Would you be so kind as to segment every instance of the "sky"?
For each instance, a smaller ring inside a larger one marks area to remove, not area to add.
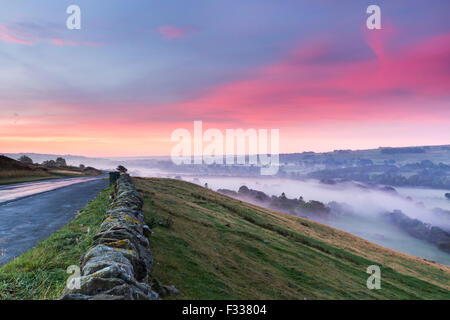
[[[400,0],[381,1],[271,0],[153,0],[149,1],[89,0],[15,0],[2,3],[0,13],[0,153],[25,152],[71,154],[99,157],[169,155],[174,144],[170,139],[174,129],[183,128],[193,132],[193,121],[202,120],[204,129],[280,129],[280,152],[327,151],[338,149],[365,149],[383,146],[450,145],[450,2],[435,0],[428,1]],[[73,3],[81,8],[81,30],[70,30],[66,28],[67,7]],[[381,30],[370,30],[366,28],[367,6],[375,4],[381,8]]]

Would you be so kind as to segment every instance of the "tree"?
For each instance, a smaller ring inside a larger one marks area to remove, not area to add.
[[[31,158],[25,155],[22,155],[19,159],[19,161],[25,164],[33,164],[33,162]]]
[[[85,170],[85,165],[84,164],[80,164],[79,167],[79,168],[83,170],[84,168]]]
[[[54,167],[56,166],[56,162],[53,160],[47,160],[43,162],[43,165],[50,167]]]
[[[58,157],[55,162],[56,162],[56,165],[59,166],[67,166],[66,161],[64,158],[60,157]]]
[[[116,170],[122,173],[126,173],[128,171],[127,168],[123,167],[125,166],[119,165]]]

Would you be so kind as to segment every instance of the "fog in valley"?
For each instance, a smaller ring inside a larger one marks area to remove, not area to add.
[[[337,216],[332,216],[328,219],[314,219],[326,224],[348,232],[389,248],[445,264],[450,266],[450,255],[436,248],[433,244],[414,238],[404,231],[382,218],[382,213],[400,210],[409,217],[440,227],[448,231],[450,230],[450,215],[439,215],[433,212],[436,207],[445,210],[450,210],[450,202],[443,197],[445,190],[437,190],[413,188],[396,188],[397,193],[370,189],[366,189],[357,183],[343,183],[332,185],[323,184],[316,180],[299,181],[283,179],[269,179],[213,177],[205,178],[199,178],[200,184],[208,183],[208,187],[215,190],[224,188],[237,191],[242,184],[249,188],[261,191],[270,196],[274,195],[279,196],[284,192],[287,198],[297,198],[301,196],[306,200],[316,200],[327,204],[332,201],[346,204],[350,210],[345,214]]]

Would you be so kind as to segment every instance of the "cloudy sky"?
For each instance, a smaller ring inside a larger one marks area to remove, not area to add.
[[[358,149],[375,147],[450,144],[450,1],[426,1],[402,0],[379,1],[273,0],[156,0],[149,1],[89,0],[2,1],[0,15],[0,152],[70,153],[91,156],[133,156],[169,154],[174,144],[170,142],[171,132],[179,127],[193,131],[193,120],[202,120],[204,128],[280,129],[280,148],[282,152],[327,151],[337,149]],[[381,6],[382,30],[368,30],[366,9],[371,3]],[[81,30],[68,30],[66,9],[71,3],[81,7]]]

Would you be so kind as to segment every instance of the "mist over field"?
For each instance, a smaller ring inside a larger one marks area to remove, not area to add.
[[[261,191],[270,196],[274,195],[279,196],[284,192],[287,198],[298,198],[302,196],[306,201],[317,200],[327,204],[333,201],[346,204],[350,210],[345,215],[333,216],[328,219],[315,219],[321,222],[356,235],[389,248],[442,263],[450,265],[450,255],[439,250],[433,245],[417,239],[409,235],[404,231],[382,219],[382,213],[400,210],[408,216],[441,228],[445,230],[450,230],[450,215],[438,215],[431,210],[438,208],[445,210],[450,210],[450,202],[443,197],[445,190],[441,190],[413,188],[396,188],[397,193],[365,188],[360,184],[351,182],[332,185],[323,184],[316,180],[295,181],[286,179],[274,179],[211,177],[199,178],[200,184],[208,183],[208,187],[215,190],[224,188],[236,191],[243,185],[249,188]]]

